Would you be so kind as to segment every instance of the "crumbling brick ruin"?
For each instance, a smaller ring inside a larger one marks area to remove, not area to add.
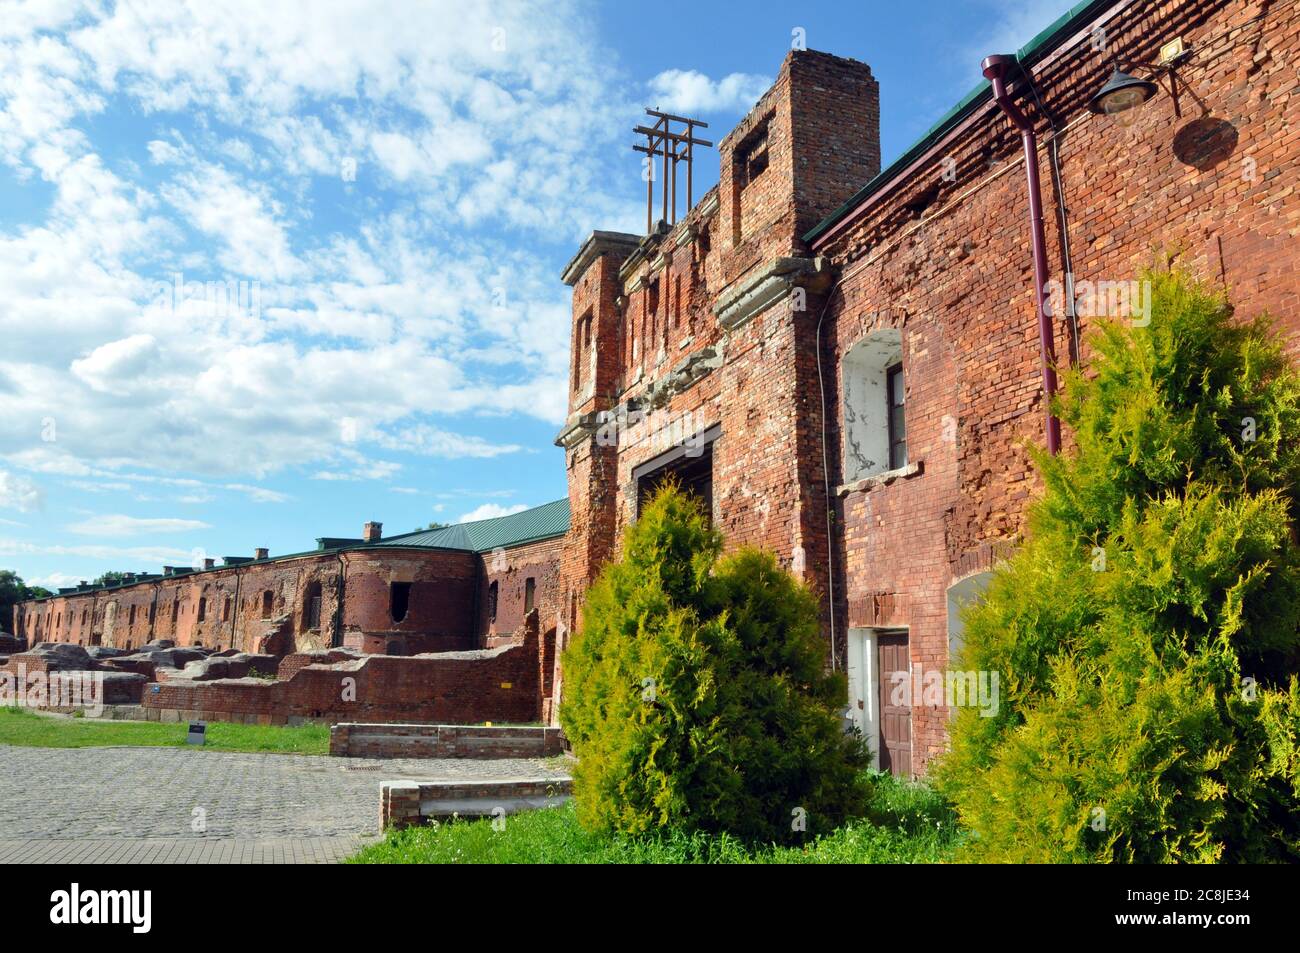
[[[850,675],[846,718],[865,732],[883,768],[918,775],[945,746],[945,704],[893,705],[880,690],[888,677],[943,670],[961,638],[960,605],[979,594],[992,564],[1024,532],[1025,504],[1038,489],[1025,446],[1043,441],[1044,404],[1021,135],[982,83],[888,168],[880,170],[878,86],[866,63],[802,49],[786,56],[774,85],[717,147],[720,181],[672,225],[659,223],[647,236],[595,230],[562,273],[573,294],[569,416],[556,441],[564,453],[569,500],[520,515],[509,544],[461,527],[382,540],[323,540],[317,552],[153,576],[104,591],[71,591],[17,608],[14,633],[30,640],[137,646],[156,636],[283,656],[281,678],[298,653],[329,648],[447,660],[404,669],[391,657],[308,664],[285,684],[334,685],[346,665],[367,670],[371,685],[405,670],[415,696],[449,684],[440,672],[477,686],[419,711],[453,722],[532,711],[551,722],[564,685],[558,652],[580,626],[582,597],[646,495],[669,473],[703,496],[729,545],[762,545],[821,593],[829,663]],[[1098,0],[1076,6],[1017,53],[1009,93],[1037,128],[1050,278],[1080,294],[1102,282],[1128,281],[1160,256],[1228,288],[1243,315],[1269,311],[1293,343],[1300,339],[1300,193],[1297,189],[1300,8],[1266,0]],[[1119,59],[1158,77],[1163,89],[1144,106],[1119,116],[1095,115],[1087,107]],[[1090,358],[1076,348],[1099,309],[1059,304],[1051,319],[1059,363]],[[485,674],[511,662],[478,654],[509,645],[539,671],[500,679],[536,692],[535,702],[516,709]],[[305,685],[262,693],[276,712],[335,712]],[[158,692],[193,710],[205,702],[168,678]],[[537,609],[537,645],[519,625]],[[1173,40],[1189,53],[1156,66]]]
[[[555,630],[539,630],[539,618],[554,619],[558,608],[558,546],[569,523],[566,500],[508,516],[385,538],[378,523],[367,523],[362,538],[319,538],[316,551],[273,557],[260,548],[253,559],[226,557],[222,566],[166,567],[162,575],[142,574],[114,586],[65,588],[51,598],[20,604],[15,610],[13,652],[0,671],[88,670],[104,673],[116,688],[115,701],[142,703],[146,717],[177,719],[183,717],[278,723],[294,721],[539,721],[550,709]]]

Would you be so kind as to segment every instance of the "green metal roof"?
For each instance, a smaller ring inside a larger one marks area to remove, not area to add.
[[[969,115],[992,99],[991,84],[985,79],[977,85],[898,158],[872,179],[838,209],[803,236],[803,240],[810,243],[845,217],[855,208],[899,176],[901,172]],[[1082,0],[1061,16],[1017,52],[1015,57],[1022,67],[1027,67],[1045,56],[1084,24],[1104,10],[1115,5],[1120,0]]]
[[[371,546],[420,547],[469,550],[479,553],[563,535],[569,529],[570,515],[569,502],[567,498],[505,516],[451,525],[438,529],[415,532],[383,539]]]

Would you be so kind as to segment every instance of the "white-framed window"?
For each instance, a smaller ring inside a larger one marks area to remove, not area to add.
[[[842,367],[844,424],[843,441],[843,466],[845,482],[850,482],[906,466],[908,462],[905,413],[906,386],[902,361],[902,337],[897,329],[887,328],[873,332],[854,345],[844,357]]]

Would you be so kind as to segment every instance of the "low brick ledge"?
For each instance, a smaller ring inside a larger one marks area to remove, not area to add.
[[[563,754],[563,736],[560,728],[548,726],[497,726],[438,724],[339,723],[330,728],[330,755],[340,757],[390,758],[466,758],[475,759],[552,757]]]
[[[572,781],[568,778],[523,778],[511,780],[487,781],[420,781],[400,780],[383,782],[381,786],[380,820],[382,829],[401,829],[426,823],[431,820],[453,817],[500,817],[526,810],[557,806],[570,801],[572,794]]]

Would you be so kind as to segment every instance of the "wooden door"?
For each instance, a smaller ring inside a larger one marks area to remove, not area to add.
[[[901,777],[911,777],[911,748],[910,659],[907,631],[897,632],[880,632],[877,636],[881,735],[879,741],[879,753],[880,769]],[[907,679],[905,692],[898,691],[899,679]]]

